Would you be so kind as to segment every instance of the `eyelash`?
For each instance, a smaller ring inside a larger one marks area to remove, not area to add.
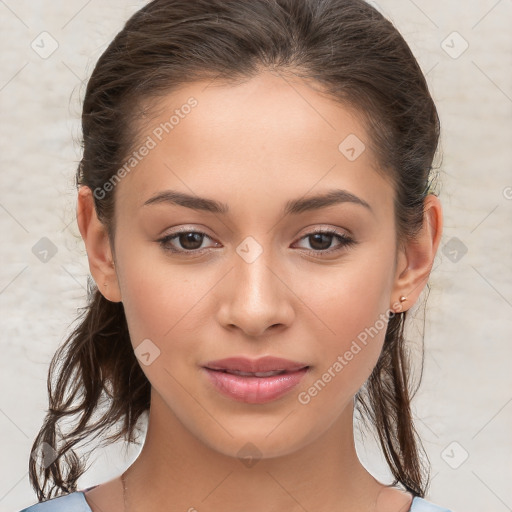
[[[340,251],[357,243],[354,239],[334,229],[325,228],[315,230],[303,236],[298,240],[302,240],[316,234],[321,234],[332,235],[337,238],[340,243],[341,244],[337,247],[324,250],[302,249],[320,255],[325,255]],[[207,234],[202,232],[188,229],[184,229],[159,239],[158,241],[164,250],[174,253],[185,254],[187,253],[191,255],[201,253],[211,248],[196,249],[194,250],[184,250],[173,248],[170,244],[171,241],[177,238],[182,234],[194,233],[212,239]]]

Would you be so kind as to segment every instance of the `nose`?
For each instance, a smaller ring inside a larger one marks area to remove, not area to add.
[[[291,325],[294,316],[293,301],[293,293],[287,285],[284,271],[278,266],[268,251],[264,251],[253,261],[247,260],[237,255],[234,258],[234,267],[223,282],[218,310],[218,320],[223,327],[231,329],[238,328],[250,337],[256,337],[267,334],[269,330]]]

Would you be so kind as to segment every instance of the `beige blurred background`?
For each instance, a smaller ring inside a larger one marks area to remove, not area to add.
[[[422,385],[413,403],[417,426],[432,465],[432,482],[427,499],[458,512],[512,511],[512,99],[512,1],[485,0],[462,2],[451,0],[381,0],[374,4],[401,30],[425,72],[440,114],[442,127],[441,198],[444,209],[444,234],[432,275],[425,327],[425,364]],[[79,308],[85,304],[88,264],[75,221],[74,171],[81,155],[78,140],[80,107],[84,86],[98,57],[131,14],[146,2],[131,0],[68,0],[64,3],[47,0],[0,0],[2,63],[0,69],[0,227],[2,231],[0,281],[1,341],[0,382],[0,511],[16,511],[37,501],[27,479],[30,449],[47,407],[46,376],[51,357],[68,332]],[[79,481],[81,489],[117,476],[138,453],[137,447],[124,452],[119,444],[92,455],[90,469]],[[358,439],[358,450],[367,468],[384,482],[389,477],[375,444]],[[409,328],[411,339],[424,324],[419,320]]]

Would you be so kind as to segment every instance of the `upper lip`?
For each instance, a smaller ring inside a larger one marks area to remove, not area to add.
[[[298,362],[276,357],[268,356],[257,359],[251,359],[244,357],[233,357],[211,361],[205,364],[204,367],[215,370],[232,370],[250,373],[275,371],[284,370],[289,372],[298,370],[309,366],[304,363]]]

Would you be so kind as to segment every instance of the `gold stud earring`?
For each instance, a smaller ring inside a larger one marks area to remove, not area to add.
[[[400,296],[399,300],[400,302],[400,304],[398,309],[394,309],[394,311],[398,313],[398,312],[402,312],[402,308],[401,304],[406,301],[407,301],[407,297],[403,296]]]

